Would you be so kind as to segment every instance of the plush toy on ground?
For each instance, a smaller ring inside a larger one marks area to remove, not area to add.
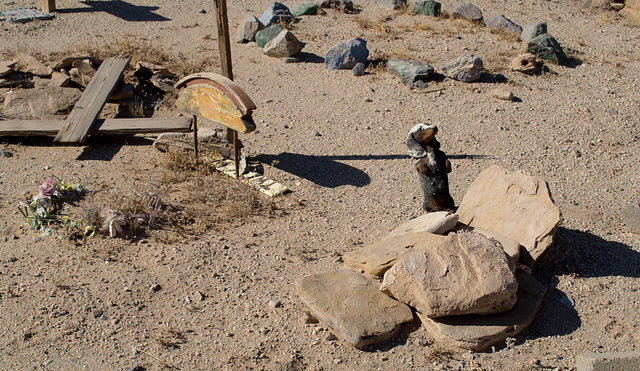
[[[430,212],[435,211],[453,209],[454,205],[454,201],[449,192],[448,175],[451,171],[451,164],[444,152],[440,150],[440,143],[434,138],[438,130],[435,125],[423,124],[418,124],[410,130],[407,140],[408,154],[417,160],[415,164],[424,194],[423,209]]]

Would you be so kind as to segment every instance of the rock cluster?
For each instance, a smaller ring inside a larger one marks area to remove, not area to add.
[[[381,290],[375,290],[374,282],[355,272],[329,272],[308,276],[298,281],[298,293],[311,312],[337,335],[349,343],[360,348],[390,337],[402,323],[412,320],[403,309],[405,304],[415,310],[425,328],[436,341],[447,347],[480,351],[516,335],[531,323],[540,306],[545,290],[529,273],[526,264],[532,265],[548,245],[560,220],[559,212],[553,203],[544,181],[519,173],[512,173],[495,166],[484,171],[470,187],[455,215],[445,211],[429,213],[400,225],[378,241],[343,256],[344,264],[351,269],[382,277]]]
[[[102,63],[100,59],[90,56],[68,57],[56,63],[45,64],[28,55],[18,53],[12,61],[0,61],[0,87],[19,87],[23,89],[13,89],[3,95],[2,104],[3,117],[15,119],[58,119],[71,111]],[[161,98],[163,94],[175,92],[176,75],[163,66],[139,61],[134,68],[134,76],[137,80],[137,85],[120,81],[110,96],[109,101],[133,108],[142,106],[143,96],[152,101]],[[123,117],[132,115],[131,108],[128,112],[120,112]]]
[[[296,63],[304,45],[291,31],[284,30],[288,24],[296,21],[297,17],[319,15],[325,14],[322,8],[338,9],[348,13],[356,12],[352,2],[348,0],[318,0],[314,3],[304,2],[295,5],[292,11],[281,3],[274,2],[267,8],[259,19],[252,15],[247,15],[237,27],[236,38],[237,43],[247,43],[255,41],[257,46],[264,49],[264,55],[282,59],[286,63]],[[531,75],[539,73],[541,64],[535,58],[546,59],[559,64],[565,64],[568,59],[557,40],[547,33],[547,26],[545,22],[533,23],[523,28],[503,15],[497,16],[485,22],[482,11],[472,3],[458,5],[451,13],[454,19],[460,19],[486,26],[492,30],[507,32],[527,42],[527,57],[519,56],[511,62],[511,70]],[[354,77],[366,74],[362,67],[366,69],[369,52],[366,46],[366,41],[360,38],[355,38],[331,47],[325,55],[325,66],[330,70],[352,69]],[[387,65],[388,72],[398,77],[403,84],[411,88],[424,89],[428,87],[428,82],[438,75],[431,65],[420,61],[406,60],[388,60]],[[483,76],[483,61],[479,56],[463,55],[442,66],[442,74],[452,79],[467,83],[478,81]],[[407,5],[406,0],[376,0],[377,5],[393,9],[407,7],[409,13],[438,17],[441,13],[441,3],[434,0],[421,0]],[[279,40],[266,47],[269,42],[275,38]],[[528,55],[534,56],[532,61]]]

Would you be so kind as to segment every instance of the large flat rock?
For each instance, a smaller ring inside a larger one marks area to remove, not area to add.
[[[548,247],[552,243],[556,228],[561,220],[561,215],[559,210],[554,204],[547,184],[544,180],[517,172],[509,172],[499,166],[495,165],[479,173],[478,177],[469,187],[456,213],[459,217],[459,222],[474,227],[497,233],[515,240],[525,247],[532,257],[536,260]]]
[[[420,252],[414,253],[399,261],[385,273],[381,290],[402,302],[414,308],[425,316],[432,317],[466,314],[487,314],[503,312],[512,308],[516,301],[517,282],[513,273],[515,262],[505,254],[499,242],[477,233],[466,231],[459,231],[448,236],[440,243]]]
[[[60,118],[60,115],[66,115],[71,111],[81,96],[82,92],[79,89],[50,86],[48,87],[39,87],[32,89],[22,89],[13,91],[5,95],[5,99],[3,107],[3,114],[8,117],[18,119],[49,119]]]
[[[447,347],[455,349],[462,349],[474,351],[482,351],[493,345],[503,341],[508,337],[512,337],[523,331],[532,322],[540,307],[546,289],[530,275],[519,272],[515,274],[519,283],[519,288],[517,292],[517,302],[511,310],[503,313],[483,316],[475,315],[452,316],[437,318],[430,318],[419,313],[418,315],[426,329],[433,338]]]
[[[381,240],[355,251],[349,252],[343,255],[343,260],[346,265],[353,269],[360,269],[372,275],[381,276],[389,269],[400,259],[413,253],[425,250],[443,241],[447,237],[426,232],[413,232],[409,231],[403,234],[393,234],[385,237]]]
[[[355,272],[345,270],[312,275],[299,280],[296,285],[299,296],[315,317],[334,331],[336,335],[358,348],[362,348],[374,343],[384,341],[391,337],[403,324],[413,320],[413,314],[409,307],[391,298],[380,291],[374,283]]]
[[[401,235],[418,232],[426,232],[443,235],[454,228],[458,220],[458,215],[452,213],[447,211],[436,211],[427,213],[403,223],[394,229],[387,235],[388,237]]]

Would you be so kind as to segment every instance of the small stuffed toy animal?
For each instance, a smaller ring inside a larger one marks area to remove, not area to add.
[[[434,138],[438,131],[436,125],[422,124],[418,124],[411,129],[408,135],[407,140],[408,154],[416,160],[415,164],[424,194],[423,209],[429,212],[434,211],[453,209],[455,205],[453,200],[449,192],[448,175],[451,171],[451,164],[444,152],[440,150],[440,143]]]

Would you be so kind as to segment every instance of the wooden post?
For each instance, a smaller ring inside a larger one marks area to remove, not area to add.
[[[56,11],[56,9],[55,0],[42,0],[42,12],[45,13],[52,13]]]
[[[194,153],[196,161],[197,164],[198,156],[198,137],[197,116],[193,115],[193,126],[194,146]]]
[[[226,0],[215,0],[218,32],[218,39],[222,69],[222,75],[223,75],[233,81],[232,60],[231,55],[229,29],[227,11]],[[232,129],[227,129],[227,138],[234,151],[236,179],[239,179],[239,155],[238,132]]]

